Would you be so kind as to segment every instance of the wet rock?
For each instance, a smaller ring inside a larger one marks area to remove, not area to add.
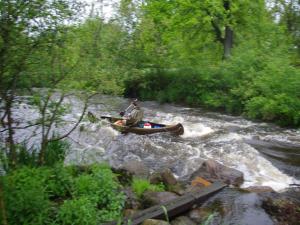
[[[300,204],[300,187],[296,187],[294,188],[289,188],[286,190],[284,191],[286,192],[281,193],[284,197],[296,202],[299,204]]]
[[[124,217],[130,217],[134,215],[134,214],[138,212],[138,210],[132,209],[125,209],[123,213]]]
[[[187,193],[200,191],[201,190],[204,188],[199,186],[188,185],[184,191],[185,195]]]
[[[202,208],[198,208],[191,210],[188,214],[189,218],[196,222],[198,224],[199,224],[206,218],[210,215],[210,211],[207,210]]]
[[[130,172],[124,169],[116,168],[112,168],[112,170],[117,176],[118,181],[122,184],[122,185],[127,186],[131,184],[133,178],[133,174]]]
[[[222,201],[218,200],[213,200],[215,201],[210,202],[210,204],[203,206],[203,205],[199,207],[193,209],[188,213],[188,217],[199,224],[201,224],[205,223],[209,220],[216,215],[220,215],[222,217],[227,214],[228,214],[229,210],[228,206],[224,205]]]
[[[160,192],[146,191],[143,195],[143,202],[145,206],[151,206],[159,204],[162,204],[166,202],[177,198],[178,196],[177,194],[170,192]]]
[[[164,185],[168,186],[172,185],[176,185],[177,184],[177,180],[174,175],[171,171],[171,170],[167,168],[161,171],[156,172],[150,175],[150,183],[154,184],[158,184],[162,182]]]
[[[134,160],[130,160],[130,161],[125,162],[122,167],[122,169],[126,170],[131,173],[135,176],[139,178],[148,178],[149,174],[149,168],[141,161]]]
[[[177,184],[169,186],[167,188],[168,191],[173,192],[179,195],[180,195],[180,196],[185,194],[185,190],[182,184],[178,182]]]
[[[276,220],[278,225],[287,225],[285,224],[292,225],[299,225],[300,217],[300,204],[288,199],[282,198],[277,199],[269,198],[264,200],[262,206],[266,211],[267,213],[271,215],[274,220]]]
[[[167,222],[162,220],[150,219],[145,220],[142,224],[143,225],[169,225],[171,224]]]
[[[174,175],[171,171],[170,169],[163,169],[165,170],[155,172],[150,175],[149,180],[151,184],[158,184],[163,183],[165,186],[167,191],[173,192],[179,195],[183,195],[185,191],[181,183],[177,181],[177,180]]]
[[[201,177],[196,177],[195,179],[191,181],[192,186],[207,187],[211,185],[211,182],[210,182],[206,180]]]
[[[141,207],[141,205],[136,195],[132,190],[131,188],[126,188],[122,190],[126,197],[125,204],[125,208],[128,209],[137,209]]]
[[[238,186],[242,184],[244,180],[243,173],[235,169],[230,168],[223,165],[211,159],[207,160],[206,160],[198,170],[192,174],[191,179],[193,180],[198,176],[203,178],[209,181],[213,182],[217,180],[222,180],[224,183],[236,186]]]
[[[197,224],[188,217],[184,216],[179,216],[181,217],[178,217],[171,221],[171,225],[195,225]]]
[[[259,193],[274,192],[274,191],[271,187],[267,186],[253,186],[245,188],[241,189],[249,192]]]
[[[177,180],[174,175],[171,171],[170,169],[166,169],[162,171],[161,174],[162,179],[164,184],[168,186],[171,185],[176,185],[177,181]]]
[[[149,176],[149,180],[151,184],[159,184],[163,182],[161,174],[159,172],[155,172],[153,173]]]

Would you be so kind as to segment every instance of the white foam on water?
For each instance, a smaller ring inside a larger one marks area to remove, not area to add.
[[[184,138],[188,138],[197,137],[206,136],[210,134],[214,133],[214,130],[209,127],[206,126],[200,123],[191,124],[183,123],[184,129],[184,134],[181,136]]]
[[[157,112],[156,115],[156,121],[153,122],[159,122],[157,123],[168,124],[175,124],[180,123],[183,125],[184,129],[184,133],[181,137],[185,138],[189,138],[205,136],[210,134],[214,132],[214,130],[210,127],[204,125],[204,124],[197,120],[193,122],[186,121],[184,117],[168,113]],[[190,117],[190,119],[194,120],[198,117]]]
[[[277,140],[287,143],[292,141],[288,139],[293,136],[296,142],[300,132],[292,131],[284,131],[275,129],[271,131],[259,128],[263,126],[268,127],[268,124],[256,124],[246,120],[238,118],[229,122],[222,119],[224,115],[213,118],[201,115],[196,116],[180,113],[175,106],[170,110],[178,113],[167,113],[150,109],[145,111],[151,121],[166,124],[173,124],[182,123],[186,131],[179,142],[174,141],[165,137],[160,140],[155,140],[155,136],[149,136],[149,140],[141,137],[129,136],[120,140],[124,146],[134,146],[129,148],[128,152],[124,152],[121,148],[116,153],[116,159],[120,158],[120,154],[124,153],[122,160],[132,158],[142,160],[151,160],[158,165],[171,162],[177,168],[178,176],[182,176],[192,173],[199,165],[202,158],[211,158],[229,167],[234,168],[244,173],[245,180],[243,187],[258,185],[262,185],[269,186],[278,191],[282,190],[293,183],[300,183],[299,181],[292,177],[287,175],[278,169],[269,161],[262,156],[259,151],[249,145],[244,143],[243,140],[246,136],[250,137],[257,135],[264,140],[268,141]],[[103,121],[93,124],[84,120],[69,138],[74,140],[73,148],[66,158],[66,163],[78,164],[101,161],[105,157],[109,158],[106,152],[107,148],[113,141],[119,137],[120,133],[112,128],[107,122]],[[58,127],[58,131],[64,133],[70,130],[81,114],[82,106],[80,100],[69,101],[73,109],[62,118],[66,120],[66,124]],[[37,119],[39,114],[35,107],[23,103],[14,109],[14,115],[16,119],[22,122],[31,121]],[[15,138],[19,141],[30,139],[32,144],[39,142],[39,129],[37,129],[36,134],[32,135],[37,127],[32,127],[31,129],[21,130],[16,130]],[[239,134],[239,131],[229,133],[227,128],[232,126],[244,129],[254,125],[257,129],[249,131],[245,130],[245,135]],[[107,113],[106,110],[95,106],[98,113]],[[205,135],[213,138],[202,139]],[[196,142],[201,139],[206,140],[201,143]],[[83,124],[84,128],[82,132],[79,129]]]
[[[238,142],[234,142],[224,143],[224,145],[213,151],[205,151],[206,156],[213,159],[218,161],[226,166],[236,169],[243,172],[245,181],[241,187],[258,186],[271,186],[274,190],[279,191],[289,187],[289,184],[296,183],[300,183],[296,179],[284,173],[278,169],[270,162],[260,155],[258,151],[252,147],[240,141]]]

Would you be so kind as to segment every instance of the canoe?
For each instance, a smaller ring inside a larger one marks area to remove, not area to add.
[[[184,128],[181,123],[178,123],[174,125],[168,125],[155,123],[147,121],[143,121],[139,122],[139,124],[135,126],[124,126],[115,124],[113,123],[119,120],[122,120],[122,118],[118,118],[106,116],[101,116],[102,119],[108,119],[110,122],[112,127],[122,133],[133,133],[141,135],[152,134],[154,133],[167,132],[177,135],[182,135],[184,132]],[[151,128],[143,128],[143,123],[149,123],[151,124]]]

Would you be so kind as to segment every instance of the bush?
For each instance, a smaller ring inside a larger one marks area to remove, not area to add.
[[[250,118],[279,123],[280,125],[291,126],[300,126],[300,120],[299,116],[300,106],[300,69],[291,65],[291,60],[283,53],[289,50],[283,46],[279,46],[275,49],[269,49],[269,47],[257,48],[256,44],[249,48],[250,42],[235,48],[231,58],[215,65],[204,65],[201,67],[180,68],[148,70],[143,73],[143,79],[139,80],[139,85],[135,85],[135,89],[137,93],[142,99],[151,100],[156,100],[160,102],[167,102],[188,104],[192,106],[199,106],[215,110],[219,110],[234,114],[243,114]]]
[[[118,218],[121,214],[121,212],[125,204],[125,195],[120,191],[120,187],[117,181],[117,177],[116,176],[107,165],[94,165],[92,168],[92,175],[94,179],[98,182],[99,192],[99,199],[97,203],[98,207],[100,210],[100,221],[109,221]]]
[[[53,168],[45,167],[35,168],[23,167],[9,173],[3,177],[4,188],[4,199],[10,224],[91,224],[114,220],[120,217],[124,204],[125,198],[116,179],[116,177],[108,166],[104,165],[94,165],[81,172],[75,170],[74,166],[65,167],[61,164],[56,164]]]
[[[70,198],[72,193],[73,186],[74,180],[73,182],[74,171],[74,167],[70,166],[66,167],[62,164],[57,164],[53,167],[48,169],[49,171],[45,186],[46,187],[45,191],[48,193],[50,198],[54,200],[57,199],[63,199]]]
[[[65,225],[91,225],[98,224],[98,217],[99,213],[97,212],[96,203],[95,203],[88,198],[86,197],[79,197],[81,198],[70,200],[66,200],[60,208],[59,211],[56,223],[62,224]]]
[[[70,146],[66,141],[60,141],[62,140],[58,141],[50,142],[47,147],[45,151],[45,165],[48,166],[53,166],[58,163],[63,163],[65,158],[66,152],[69,150]],[[35,167],[39,166],[38,161],[38,156],[39,150],[35,148],[32,148],[28,149],[26,143],[22,143],[22,144],[15,145],[16,155],[16,165],[20,168],[24,166]],[[3,169],[8,172],[10,168],[10,163],[8,159],[8,157],[5,153],[6,151],[5,147],[1,146],[0,147],[1,152],[0,157],[0,161],[3,165]]]
[[[134,178],[132,184],[132,188],[136,195],[140,198],[141,198],[144,192],[148,190],[155,191],[164,191],[165,189],[164,185],[162,184],[157,185],[149,184],[151,183],[147,180],[143,179]]]
[[[49,196],[45,189],[45,183],[48,176],[48,171],[41,169],[32,169],[24,167],[26,168],[19,169],[4,177],[4,198],[6,206],[8,220],[10,224],[46,224],[43,222],[48,220],[48,214],[50,206]]]
[[[70,148],[70,144],[68,142],[59,140],[60,141],[53,141],[48,144],[45,153],[45,165],[48,166],[52,166],[59,162],[64,162],[65,156],[67,152]]]

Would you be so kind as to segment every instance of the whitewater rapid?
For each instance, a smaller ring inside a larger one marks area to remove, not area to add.
[[[296,146],[300,146],[299,130],[283,129],[271,124],[251,122],[243,118],[214,113],[195,108],[190,108],[167,104],[161,104],[154,102],[140,102],[145,112],[145,120],[167,124],[182,123],[185,130],[184,135],[177,137],[167,134],[155,134],[142,136],[133,134],[123,135],[111,128],[107,121],[101,120],[96,123],[92,123],[85,117],[77,129],[69,136],[68,140],[71,144],[71,149],[67,154],[65,164],[88,164],[98,162],[107,161],[114,166],[119,166],[131,159],[143,161],[151,170],[167,167],[171,169],[179,179],[187,177],[200,167],[203,160],[211,158],[227,166],[243,172],[245,181],[243,187],[254,186],[269,186],[278,191],[288,188],[290,184],[299,183],[300,165],[291,165],[285,160],[273,159],[265,155],[253,145],[249,144],[246,140],[261,140],[271,143],[275,141],[285,143]],[[129,99],[105,96],[96,96],[88,110],[97,115],[116,115],[128,105]],[[81,101],[73,97],[64,102],[70,106],[69,112],[63,116],[64,124],[59,126],[57,131],[62,134],[68,131],[80,116],[83,105]],[[39,115],[36,109],[24,100],[14,108],[14,117],[24,125],[28,121],[32,121]],[[39,127],[16,131],[16,139],[20,143],[26,140],[29,146],[33,146],[39,142]],[[300,157],[300,147],[294,151],[294,156]],[[4,140],[4,132],[0,138]]]

